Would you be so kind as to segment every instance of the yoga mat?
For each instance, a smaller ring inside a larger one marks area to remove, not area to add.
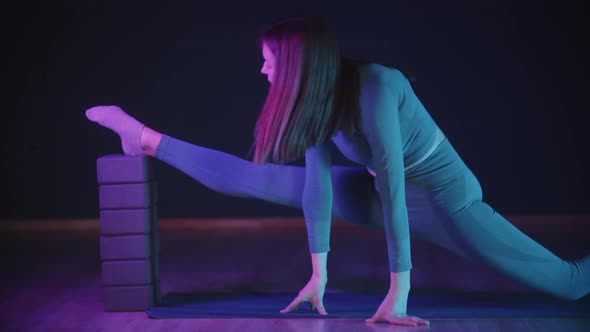
[[[303,303],[297,312],[282,315],[279,311],[288,305],[298,293],[243,293],[213,294],[170,293],[163,297],[163,303],[146,311],[149,317],[162,319],[177,318],[343,318],[370,318],[375,312],[385,295],[334,291],[327,291],[324,297],[324,304],[329,315],[324,317],[315,312],[310,312],[308,303]],[[542,295],[521,295],[469,294],[429,295],[410,295],[408,303],[408,314],[430,319],[443,318],[451,319],[470,318],[525,318],[590,317],[590,296],[573,302]]]

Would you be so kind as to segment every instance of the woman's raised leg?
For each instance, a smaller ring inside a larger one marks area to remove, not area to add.
[[[132,155],[145,154],[156,158],[178,169],[212,190],[229,195],[255,198],[300,209],[305,173],[304,167],[270,164],[257,165],[251,162],[226,153],[188,143],[157,132],[147,127],[116,106],[97,106],[89,109],[85,113],[88,119],[112,130],[118,134],[125,154]],[[333,205],[333,216],[341,220],[361,225],[377,227],[382,226],[382,212],[378,194],[374,188],[372,178],[363,167],[350,167],[334,166],[332,172],[334,194]]]
[[[305,171],[305,167],[269,163],[257,165],[252,162],[227,153],[182,141],[163,134],[155,151],[154,157],[179,170],[210,189],[228,195],[242,197],[251,197],[278,204],[301,209]],[[374,188],[372,178],[363,167],[332,166],[332,175],[334,196],[333,203],[333,216],[340,220],[366,226],[379,227],[382,223],[382,214],[380,200],[378,194]]]

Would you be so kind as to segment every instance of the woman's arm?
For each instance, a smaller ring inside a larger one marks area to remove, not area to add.
[[[333,196],[331,174],[331,158],[329,146],[330,142],[325,142],[313,147],[308,148],[305,155],[306,163],[306,173],[302,201],[302,205],[308,236],[309,249],[311,253],[327,253],[330,248],[329,244],[332,213]]]
[[[318,278],[326,282],[327,282],[327,252],[322,252],[324,253],[313,253],[311,254],[312,264],[312,277]]]
[[[389,256],[390,272],[402,272],[411,270],[409,224],[405,196],[405,180],[401,133],[398,113],[400,104],[404,102],[403,97],[404,85],[409,84],[404,76],[398,71],[372,68],[362,83],[360,99],[361,113],[361,128],[372,152],[374,170],[383,207],[384,223]]]
[[[373,164],[383,208],[384,222],[388,248],[390,271],[390,289],[376,312],[367,322],[374,323],[383,319],[392,324],[410,326],[429,325],[429,322],[421,318],[406,315],[408,297],[410,289],[410,272],[411,268],[409,226],[405,195],[405,179],[400,125],[398,112],[401,105],[404,101],[404,90],[409,84],[406,79],[399,71],[393,70],[385,72],[378,68],[372,68],[373,72],[363,82],[361,90],[361,126],[373,155]]]
[[[323,304],[323,298],[327,281],[327,255],[329,250],[330,230],[332,214],[332,207],[333,197],[331,175],[331,159],[328,142],[308,149],[305,156],[306,160],[306,174],[302,202],[308,236],[309,250],[310,248],[313,269],[311,278],[298,295],[285,309],[281,310],[282,313],[287,313],[298,308],[304,302],[309,302],[313,308],[317,308],[318,312],[323,315],[327,314]]]

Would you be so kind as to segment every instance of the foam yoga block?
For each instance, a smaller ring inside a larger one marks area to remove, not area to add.
[[[102,278],[103,284],[108,286],[121,285],[143,285],[152,283],[153,272],[152,259],[144,259],[142,260],[105,261],[102,264]]]
[[[110,209],[144,209],[152,206],[157,203],[157,184],[153,181],[149,182],[126,184],[121,184],[99,185],[99,205],[101,210]]]
[[[153,208],[117,210],[100,210],[100,224],[101,234],[106,235],[129,234],[147,234],[151,232],[154,225],[157,227],[157,222]]]
[[[97,176],[99,187],[100,227],[101,227],[100,248],[102,263],[102,279],[104,286],[104,311],[143,311],[161,302],[159,272],[159,233],[157,213],[157,187],[151,160],[143,156],[108,155],[97,159]]]
[[[118,260],[141,259],[147,259],[152,257],[151,235],[147,234],[147,235],[114,236],[101,236],[100,241],[100,251],[102,260]]]
[[[104,307],[105,311],[143,311],[155,305],[155,291],[153,284],[134,286],[104,286]]]
[[[128,183],[145,182],[154,178],[153,164],[149,158],[145,156],[108,155],[97,159],[97,179],[99,184],[122,183]]]

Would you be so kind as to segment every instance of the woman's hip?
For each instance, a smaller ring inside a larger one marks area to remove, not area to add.
[[[448,139],[445,139],[429,157],[418,165],[407,172],[405,176],[407,182],[431,191],[434,203],[438,205],[451,214],[457,213],[470,205],[474,201],[482,200],[482,190],[479,182],[473,173],[462,160]]]

